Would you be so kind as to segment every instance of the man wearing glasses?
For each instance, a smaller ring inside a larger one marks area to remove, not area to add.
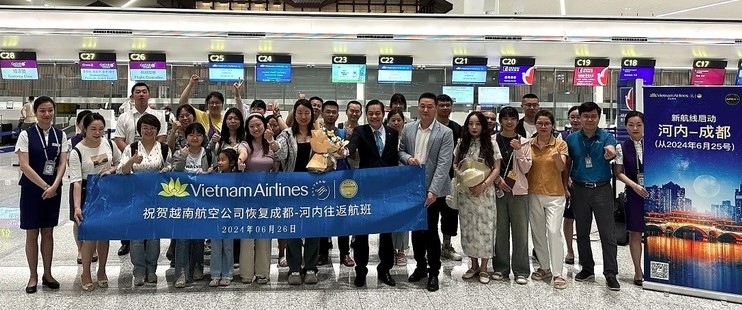
[[[537,129],[535,125],[535,115],[540,109],[539,98],[534,94],[527,94],[522,97],[521,106],[524,114],[523,118],[519,120],[518,124],[515,130],[520,136],[528,138],[532,137],[536,133]]]

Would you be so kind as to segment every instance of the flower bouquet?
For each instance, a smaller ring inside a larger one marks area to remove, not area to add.
[[[311,131],[311,135],[310,144],[314,153],[307,166],[307,170],[310,172],[323,172],[334,169],[336,162],[336,152],[347,145],[350,142],[335,135],[334,131],[326,129],[318,123],[317,123],[314,128],[320,128]]]

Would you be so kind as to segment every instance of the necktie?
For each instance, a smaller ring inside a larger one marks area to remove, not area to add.
[[[378,131],[374,131],[375,141],[376,139],[376,145],[379,152],[379,156],[381,156],[384,148],[383,141],[381,136],[381,132],[377,130]]]

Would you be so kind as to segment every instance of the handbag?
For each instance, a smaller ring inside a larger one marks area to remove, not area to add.
[[[514,153],[511,153],[511,155],[506,166],[505,172],[506,172],[504,177],[503,178],[504,182],[508,185],[508,187],[512,189],[514,186],[516,182],[517,174],[514,170],[512,171],[510,170],[510,166],[512,162],[513,156],[514,158]]]

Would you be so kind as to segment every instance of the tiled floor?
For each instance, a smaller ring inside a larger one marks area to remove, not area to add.
[[[72,236],[72,225],[67,219],[67,204],[64,198],[59,227],[55,230],[54,275],[63,287],[57,291],[44,289],[30,296],[23,291],[28,278],[24,248],[25,233],[0,217],[0,309],[69,309],[76,308],[121,309],[197,309],[201,308],[238,309],[242,308],[273,309],[525,309],[715,309],[742,309],[742,305],[644,290],[631,284],[633,269],[627,247],[620,247],[618,257],[620,272],[619,278],[622,288],[620,292],[612,292],[606,289],[602,275],[593,283],[575,283],[573,278],[579,267],[567,265],[568,287],[564,290],[555,290],[548,283],[532,281],[526,285],[518,285],[513,282],[493,281],[488,285],[462,280],[461,276],[467,268],[467,258],[462,262],[444,261],[441,273],[441,290],[431,293],[424,289],[424,281],[409,284],[406,279],[415,266],[410,254],[410,264],[406,267],[395,267],[392,271],[398,286],[392,287],[377,284],[375,268],[369,268],[367,288],[358,289],[353,286],[354,270],[340,265],[336,249],[331,266],[320,267],[320,284],[291,287],[286,282],[288,270],[276,266],[277,249],[275,240],[270,281],[268,285],[245,285],[237,282],[226,288],[209,288],[205,281],[197,282],[192,288],[176,289],[171,285],[173,272],[164,256],[168,241],[162,240],[162,253],[157,273],[160,282],[139,288],[132,288],[131,264],[128,257],[116,257],[118,242],[112,242],[107,273],[111,281],[110,288],[98,289],[89,293],[80,291],[79,275],[81,270],[76,263],[76,251]],[[0,154],[0,208],[17,208],[19,198],[18,167],[12,167],[13,154]],[[600,242],[592,242],[595,258],[600,260]],[[454,248],[461,249],[458,238],[454,238]],[[378,257],[371,257],[371,265],[378,261]],[[596,274],[602,272],[599,260]]]

